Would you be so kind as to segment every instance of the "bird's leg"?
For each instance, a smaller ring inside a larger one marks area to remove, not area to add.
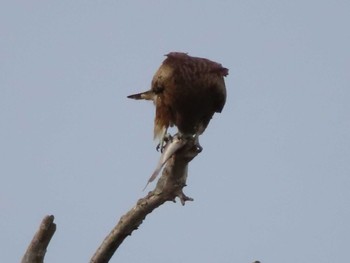
[[[170,134],[167,134],[167,128],[164,128],[161,135],[159,143],[156,148],[157,151],[161,150],[160,151],[162,154],[163,150],[168,142],[169,141],[171,141],[172,137]]]
[[[190,139],[194,140],[194,144],[197,148],[199,153],[200,152],[204,149],[203,148],[200,144],[199,141],[199,133],[193,134],[186,134],[182,133],[179,131],[178,133],[174,135],[174,137],[176,136],[180,139],[184,138],[186,141],[186,139]]]

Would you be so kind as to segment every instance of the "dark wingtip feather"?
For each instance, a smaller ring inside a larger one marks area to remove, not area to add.
[[[127,98],[134,99],[142,99],[141,94],[143,93],[137,93],[139,94],[134,94],[127,96]]]
[[[154,96],[154,91],[150,90],[148,90],[148,91],[140,93],[134,94],[127,96],[127,98],[139,100],[153,100]]]

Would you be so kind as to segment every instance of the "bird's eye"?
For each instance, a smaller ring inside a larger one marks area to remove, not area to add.
[[[164,89],[165,88],[161,86],[157,86],[153,88],[154,93],[157,94],[162,93],[162,92]]]

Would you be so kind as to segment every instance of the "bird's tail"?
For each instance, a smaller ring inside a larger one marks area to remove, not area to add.
[[[133,94],[126,97],[129,98],[139,100],[143,99],[146,100],[153,100],[155,95],[153,91],[150,90],[148,91],[136,94]]]

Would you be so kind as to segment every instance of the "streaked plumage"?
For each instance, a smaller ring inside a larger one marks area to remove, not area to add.
[[[180,133],[186,135],[199,135],[203,133],[215,112],[221,112],[225,104],[226,98],[226,89],[224,79],[228,74],[228,69],[217,63],[204,58],[192,57],[184,53],[173,52],[166,55],[167,57],[155,74],[152,81],[151,89],[145,92],[128,96],[128,98],[139,99],[152,100],[156,107],[156,111],[154,131],[154,137],[158,138],[162,141],[168,128],[174,125],[177,126]]]

